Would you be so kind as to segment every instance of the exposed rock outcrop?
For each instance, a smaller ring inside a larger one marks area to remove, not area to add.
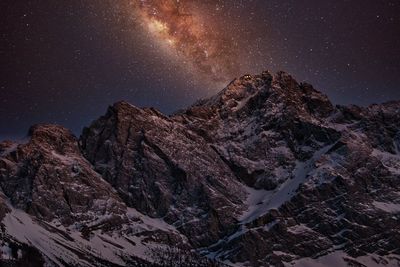
[[[79,140],[61,126],[39,125],[31,127],[28,140],[22,143],[0,142],[0,208],[2,251],[14,251],[7,263],[17,262],[15,251],[32,249],[32,253],[40,253],[47,264],[82,266],[127,266],[160,265],[155,255],[161,255],[190,264],[199,254],[235,266],[302,266],[315,264],[320,261],[340,263],[344,266],[368,266],[372,264],[395,266],[400,263],[400,101],[365,107],[333,105],[326,96],[307,83],[299,83],[284,71],[273,75],[266,71],[258,75],[246,75],[233,81],[219,93],[171,116],[166,116],[151,108],[141,109],[121,101],[108,108],[107,113],[85,128]],[[181,251],[177,255],[151,253],[155,251]],[[198,260],[200,266],[213,265],[209,260]]]
[[[224,235],[234,230],[237,222],[236,218],[244,209],[243,201],[247,196],[232,172],[224,163],[210,145],[193,132],[189,131],[182,125],[152,109],[139,109],[124,102],[120,102],[109,108],[106,115],[93,123],[90,127],[85,129],[81,139],[83,153],[89,160],[95,168],[118,192],[127,205],[153,217],[163,217],[165,221],[175,226],[185,234],[196,246],[205,246],[216,241]]]

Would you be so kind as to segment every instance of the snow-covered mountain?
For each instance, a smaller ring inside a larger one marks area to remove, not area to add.
[[[171,116],[166,116],[154,109],[141,109],[124,102],[116,103],[108,109],[106,114],[85,128],[79,139],[63,127],[54,125],[35,125],[30,130],[28,139],[20,143],[5,141],[0,144],[0,259],[4,266],[271,266],[400,266],[400,101],[365,107],[332,105],[328,98],[308,84],[298,84],[288,73],[280,72],[273,76],[268,71],[258,75],[246,75],[233,81],[219,93]]]

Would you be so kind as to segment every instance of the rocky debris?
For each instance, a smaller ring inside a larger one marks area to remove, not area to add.
[[[0,215],[3,237],[9,243],[34,244],[46,262],[56,262],[61,259],[51,257],[58,250],[63,255],[75,254],[75,258],[65,256],[64,261],[77,266],[89,266],[92,261],[100,266],[154,264],[174,259],[191,261],[201,254],[212,260],[199,259],[203,266],[213,266],[215,260],[235,266],[289,266],[317,264],[321,261],[351,266],[367,266],[371,263],[392,266],[400,263],[400,101],[365,107],[333,105],[326,96],[306,83],[299,83],[287,73],[278,72],[275,76],[266,71],[258,75],[246,75],[234,80],[223,90],[213,97],[199,101],[190,107],[168,117],[151,108],[137,108],[125,102],[116,103],[101,117],[84,130],[79,140],[63,127],[51,125],[39,125],[31,128],[29,140],[24,143],[0,142],[0,186],[5,195],[0,195]],[[41,236],[21,237],[14,228],[30,233],[35,232]],[[158,252],[158,260],[143,251]],[[32,218],[15,207],[28,212]]]

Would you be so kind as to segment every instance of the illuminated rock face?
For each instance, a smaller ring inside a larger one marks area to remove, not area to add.
[[[124,102],[115,103],[108,112],[85,129],[79,139],[60,126],[38,125],[31,128],[29,138],[24,143],[0,142],[0,209],[2,250],[4,262],[17,264],[35,258],[39,267],[43,262],[78,266],[149,265],[151,261],[157,266],[169,259],[179,261],[184,254],[199,266],[212,266],[210,261],[200,258],[188,249],[200,249],[201,255],[243,266],[281,266],[285,264],[312,266],[324,261],[368,267],[374,260],[393,265],[399,257],[400,237],[400,103],[394,102],[366,107],[332,105],[328,98],[308,84],[299,84],[288,74],[280,72],[275,75],[265,72],[258,75],[246,75],[235,80],[214,97],[199,101],[192,106],[169,117],[153,109],[141,109]]]

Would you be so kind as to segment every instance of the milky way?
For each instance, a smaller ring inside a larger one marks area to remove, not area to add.
[[[201,15],[201,10],[195,3],[200,1],[158,0],[143,0],[139,1],[135,1],[133,5],[141,22],[154,37],[165,43],[179,55],[190,63],[195,71],[206,76],[211,80],[225,82],[230,79],[236,74],[238,69],[237,58],[237,53],[233,39],[226,35],[215,25],[209,25]]]
[[[103,113],[109,105],[117,101],[125,100],[137,106],[151,106],[169,114],[202,98],[211,97],[224,88],[228,82],[241,75],[259,73],[267,69],[273,72],[283,70],[290,73],[300,81],[307,81],[328,95],[335,104],[366,104],[400,99],[400,1],[349,0],[333,1],[310,0],[306,1],[282,0],[98,0],[82,1],[26,0],[22,1],[2,0],[0,4],[1,23],[0,54],[0,139],[24,136],[30,125],[41,122],[62,124],[79,134],[81,129]]]

